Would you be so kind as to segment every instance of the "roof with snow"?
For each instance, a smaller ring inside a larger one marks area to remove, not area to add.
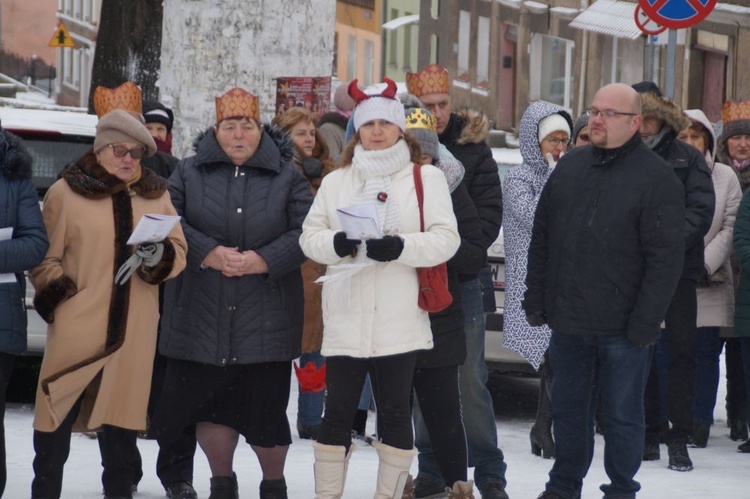
[[[635,23],[634,15],[637,5],[633,3],[615,0],[598,0],[570,22],[570,27],[585,30],[620,38],[635,40],[644,34]]]

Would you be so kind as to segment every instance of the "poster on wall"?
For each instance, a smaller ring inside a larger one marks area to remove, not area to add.
[[[276,105],[276,115],[280,115],[292,107],[302,107],[309,110],[318,118],[329,111],[331,94],[331,76],[325,77],[277,77]]]

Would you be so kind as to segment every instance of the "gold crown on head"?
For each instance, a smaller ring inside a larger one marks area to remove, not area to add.
[[[725,124],[732,121],[745,120],[750,120],[750,100],[745,100],[736,102],[728,101],[723,104],[722,115],[722,122]]]
[[[258,97],[239,87],[234,87],[220,97],[215,98],[216,108],[216,124],[224,120],[230,118],[248,118],[259,122],[259,104]]]
[[[93,103],[97,116],[100,117],[116,109],[121,109],[128,112],[142,115],[142,96],[140,88],[134,82],[128,81],[112,89],[101,86],[96,87],[93,97]]]
[[[408,92],[418,97],[428,94],[435,93],[449,93],[448,78],[448,71],[444,68],[436,64],[431,64],[418,73],[406,72],[406,82]]]
[[[426,129],[435,132],[437,131],[437,122],[434,116],[428,111],[418,108],[411,108],[406,115],[406,129]]]

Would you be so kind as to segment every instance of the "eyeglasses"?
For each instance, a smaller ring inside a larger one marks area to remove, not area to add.
[[[587,141],[587,143],[590,139],[589,135],[587,134],[579,134],[578,137],[579,138],[584,141]]]
[[[592,107],[586,110],[587,115],[590,117],[597,117],[601,116],[605,119],[612,119],[620,115],[627,116],[636,116],[637,114],[635,113],[621,112],[609,109],[605,110],[600,110]]]
[[[568,138],[563,139],[555,137],[549,137],[542,140],[548,143],[553,147],[557,147],[558,146],[562,143],[563,144],[567,144],[569,140]]]
[[[114,156],[118,158],[122,158],[129,154],[133,160],[140,160],[143,156],[145,152],[143,148],[137,147],[138,148],[129,149],[123,146],[119,146],[108,144],[112,149]]]

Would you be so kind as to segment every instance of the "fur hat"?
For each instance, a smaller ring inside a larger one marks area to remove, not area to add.
[[[644,119],[651,118],[660,120],[670,127],[678,133],[682,130],[690,126],[691,122],[689,118],[685,116],[681,108],[671,100],[660,96],[653,92],[641,93],[642,105],[642,115]]]
[[[724,103],[722,111],[722,122],[723,128],[718,142],[723,145],[730,137],[737,135],[750,135],[750,100],[733,102],[729,101]]]
[[[155,142],[151,135],[142,122],[137,119],[130,113],[121,109],[116,109],[101,117],[96,126],[96,135],[93,148],[95,153],[108,145],[121,142],[136,142],[143,146],[146,151],[145,157],[149,157],[154,155],[157,149]]]
[[[407,88],[408,92],[418,97],[428,94],[435,93],[449,93],[448,76],[448,71],[444,68],[436,64],[431,64],[418,73],[407,72],[406,77]]]
[[[140,88],[134,83],[130,81],[126,82],[113,89],[101,86],[97,86],[94,92],[93,101],[95,111],[98,117],[101,117],[115,109],[119,109],[139,115],[142,114],[142,96]]]
[[[660,97],[663,95],[661,90],[656,83],[647,80],[645,81],[639,82],[630,86],[640,94],[649,92],[654,94]]]
[[[221,96],[215,98],[216,112],[216,122],[217,124],[226,119],[231,118],[248,118],[259,122],[259,102],[258,97],[238,87],[234,87]]]
[[[565,132],[570,138],[571,134],[570,125],[566,119],[558,113],[554,113],[540,120],[538,126],[538,141],[541,143],[549,134],[556,132]]]
[[[355,110],[353,117],[354,130],[358,131],[361,125],[370,121],[377,119],[381,119],[397,125],[403,131],[405,131],[405,115],[404,106],[395,98],[397,89],[395,82],[387,78],[383,78],[388,87],[381,94],[375,95],[368,95],[358,88],[356,79],[351,82],[348,87],[349,94],[357,104]]]
[[[170,109],[156,101],[144,100],[143,103],[143,116],[146,123],[160,123],[166,126],[168,134],[172,132],[174,120],[174,115],[171,109]]]
[[[424,109],[418,108],[411,108],[406,111],[406,131],[419,142],[424,152],[431,157],[435,161],[439,161],[439,142],[436,130],[436,120],[430,112]]]
[[[348,83],[341,83],[336,89],[334,93],[333,102],[334,105],[337,110],[345,112],[350,112],[355,108],[355,103],[353,99],[349,96],[348,91]]]

